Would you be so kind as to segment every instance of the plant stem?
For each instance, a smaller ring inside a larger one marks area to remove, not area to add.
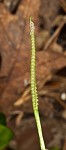
[[[38,132],[40,145],[41,149],[42,150],[46,150],[44,141],[42,132],[41,123],[39,115],[38,104],[38,96],[37,92],[36,79],[36,54],[35,41],[35,37],[34,28],[35,30],[34,23],[32,21],[31,17],[30,19],[30,29],[31,43],[31,89],[32,101],[34,114],[36,122]]]

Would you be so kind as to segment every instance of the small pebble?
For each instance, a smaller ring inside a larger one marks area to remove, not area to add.
[[[61,100],[65,101],[66,99],[66,93],[62,93],[61,96]]]

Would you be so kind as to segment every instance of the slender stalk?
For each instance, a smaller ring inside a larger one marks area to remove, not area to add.
[[[31,89],[32,101],[34,114],[36,122],[38,132],[40,144],[41,150],[46,150],[45,146],[42,132],[41,123],[39,115],[38,104],[38,96],[37,92],[36,77],[36,55],[35,40],[35,35],[34,31],[35,29],[34,24],[31,18],[30,19],[30,29],[31,43]]]

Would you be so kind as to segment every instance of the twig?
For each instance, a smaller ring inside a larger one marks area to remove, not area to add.
[[[48,49],[54,41],[56,39],[57,41],[57,38],[61,30],[65,23],[65,20],[63,20],[63,21],[57,29],[51,38],[49,39],[44,48],[44,50]]]

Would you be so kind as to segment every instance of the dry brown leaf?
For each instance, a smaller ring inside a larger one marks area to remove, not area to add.
[[[60,4],[64,11],[66,12],[66,0],[60,0]]]

